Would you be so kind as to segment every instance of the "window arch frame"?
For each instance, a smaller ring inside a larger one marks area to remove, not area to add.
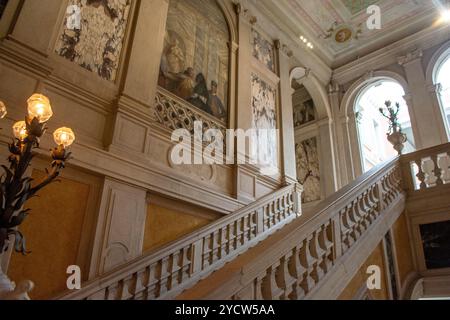
[[[364,88],[380,80],[388,80],[396,82],[403,88],[405,94],[404,97],[407,105],[412,127],[414,139],[417,145],[420,137],[418,134],[416,120],[411,108],[411,98],[409,84],[403,76],[395,72],[387,70],[379,70],[377,71],[369,71],[354,82],[347,90],[343,96],[341,102],[340,107],[342,118],[342,122],[344,133],[344,151],[346,158],[348,177],[350,181],[355,179],[364,173],[362,162],[362,157],[355,114],[355,103],[358,96]]]
[[[395,79],[387,77],[379,77],[381,78],[376,78],[371,81],[369,81],[359,88],[353,100],[353,112],[356,124],[356,135],[358,143],[359,151],[362,173],[369,171],[365,167],[365,159],[363,147],[363,143],[360,129],[360,125],[356,119],[357,109],[360,105],[360,102],[364,96],[366,94],[373,88],[380,84],[385,83],[392,83],[398,85],[402,89],[403,93],[402,97],[404,100],[408,113],[412,128],[412,123],[407,100],[405,98],[406,95],[405,90],[401,83]],[[388,160],[387,158],[381,162]],[[379,165],[378,163],[373,166]],[[413,132],[413,138],[415,137]],[[385,143],[388,143],[386,139]]]
[[[450,141],[450,121],[448,121],[447,116],[445,112],[445,107],[441,95],[441,84],[437,82],[438,75],[440,71],[444,64],[450,63],[450,41],[448,41],[437,50],[432,57],[428,65],[426,73],[426,80],[432,90],[429,91],[434,92],[433,98],[439,109],[445,130],[446,136],[447,141]]]

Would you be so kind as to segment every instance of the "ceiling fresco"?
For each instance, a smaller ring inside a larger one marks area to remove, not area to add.
[[[344,63],[406,37],[432,25],[438,16],[438,11],[434,1],[428,0],[257,0],[253,0],[256,6],[278,24],[283,30],[298,37],[302,35],[308,38],[314,45],[315,52],[331,65],[335,66]],[[381,29],[370,30],[367,26],[367,21],[371,15],[367,13],[367,8],[372,5],[377,5],[381,11]]]

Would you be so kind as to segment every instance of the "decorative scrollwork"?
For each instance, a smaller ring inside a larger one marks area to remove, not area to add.
[[[225,138],[226,126],[212,116],[200,110],[199,110],[171,94],[162,88],[158,88],[157,94],[155,100],[154,110],[155,116],[158,122],[165,127],[171,130],[182,129],[186,129],[192,134],[194,134],[194,122],[201,121],[203,126],[203,133],[210,129],[220,130]]]

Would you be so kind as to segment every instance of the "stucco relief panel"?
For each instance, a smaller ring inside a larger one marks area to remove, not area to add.
[[[252,128],[255,129],[255,133],[256,137],[252,140],[254,142],[251,153],[254,159],[271,167],[277,167],[278,163],[277,148],[277,136],[275,132],[276,127],[276,90],[255,74],[252,74],[251,80],[252,82],[251,88],[252,96]]]
[[[70,0],[68,6],[62,32],[58,38],[55,51],[58,55],[76,63],[82,67],[98,74],[101,78],[112,81],[116,79],[126,28],[130,10],[131,0]],[[78,14],[80,18],[79,26],[76,21]]]
[[[316,138],[312,138],[299,143],[297,143],[295,148],[296,152],[296,161],[298,179],[305,189],[302,195],[302,202],[307,203],[319,200],[321,199],[320,182],[320,172],[318,150]]]
[[[275,72],[274,45],[266,39],[256,30],[252,28],[252,35],[251,40],[253,48],[253,57],[264,64],[267,68],[273,72]]]

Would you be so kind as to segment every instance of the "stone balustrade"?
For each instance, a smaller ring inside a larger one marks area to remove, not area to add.
[[[300,201],[302,188],[298,185],[289,185],[229,215],[146,256],[142,257],[87,283],[83,284],[81,290],[64,294],[58,299],[99,299],[103,300],[144,299],[167,299],[172,298],[202,278],[221,267],[227,262],[264,239],[276,230],[286,225],[301,214]]]
[[[412,195],[418,192],[450,184],[450,143],[440,145],[402,156],[401,160],[404,179],[404,187],[408,194]]]
[[[330,277],[338,274],[337,269],[354,251],[363,238],[367,239],[374,228],[386,224],[381,217],[402,213],[405,203],[405,198],[402,186],[402,177],[398,157],[388,163],[375,168],[318,205],[314,211],[298,219],[283,228],[282,232],[277,232],[254,248],[248,254],[244,254],[221,270],[179,296],[178,299],[233,299],[256,300],[295,299],[311,298]]]

